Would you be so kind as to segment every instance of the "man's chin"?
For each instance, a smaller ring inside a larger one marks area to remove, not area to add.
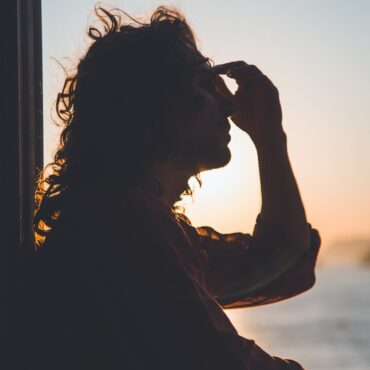
[[[231,158],[231,154],[230,149],[226,146],[221,149],[223,150],[213,151],[213,155],[212,157],[210,156],[202,161],[199,172],[205,171],[213,169],[221,168],[225,166],[230,162]]]

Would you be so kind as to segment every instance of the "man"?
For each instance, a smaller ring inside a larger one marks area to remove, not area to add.
[[[308,223],[289,161],[278,91],[272,83],[257,67],[241,61],[212,66],[198,50],[191,30],[179,11],[163,7],[157,8],[148,23],[122,24],[122,17],[98,6],[96,13],[103,24],[105,33],[91,26],[88,33],[94,41],[78,64],[75,74],[68,77],[57,99],[57,112],[64,126],[58,150],[51,165],[51,171],[40,175],[36,196],[38,206],[34,222],[38,246],[35,255],[35,330],[37,334],[37,360],[40,369],[138,369],[247,370],[303,369],[296,361],[270,356],[252,340],[240,337],[222,308],[250,307],[279,301],[299,294],[311,288],[315,281],[314,267],[321,242],[318,232]],[[230,161],[228,117],[254,141],[258,155],[263,203],[252,235],[240,233],[222,234],[208,226],[196,227],[173,205],[185,194],[189,194],[188,179],[203,171],[224,166]],[[234,96],[226,87],[221,74],[234,78],[239,87]]]

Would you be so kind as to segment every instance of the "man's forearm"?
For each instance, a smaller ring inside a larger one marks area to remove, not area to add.
[[[256,144],[256,148],[258,157],[262,198],[262,205],[260,217],[273,227],[277,229],[304,249],[309,249],[309,232],[304,208],[299,191],[291,166],[288,155],[287,146],[287,138],[285,133],[281,131],[278,135],[272,136],[264,141]]]

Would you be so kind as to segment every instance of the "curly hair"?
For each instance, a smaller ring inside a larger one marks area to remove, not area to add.
[[[174,7],[160,6],[152,13],[148,22],[141,22],[119,9],[108,10],[96,4],[94,11],[103,26],[104,32],[93,26],[88,27],[88,36],[93,40],[86,53],[79,61],[74,73],[66,77],[63,87],[56,100],[56,112],[63,128],[58,147],[51,162],[38,175],[35,195],[36,207],[33,224],[35,232],[36,246],[41,246],[47,236],[56,224],[71,194],[98,182],[103,185],[112,182],[132,186],[145,183],[160,195],[161,186],[145,173],[155,163],[165,161],[176,142],[178,128],[171,117],[180,114],[189,117],[200,109],[200,100],[190,85],[195,67],[204,62],[211,63],[211,59],[203,56],[196,47],[195,37],[183,14]],[[173,212],[186,218],[183,206],[172,205]],[[193,195],[193,191],[188,184],[178,201],[182,200],[185,195]],[[124,24],[122,13],[135,23]],[[201,187],[199,172],[195,177]]]

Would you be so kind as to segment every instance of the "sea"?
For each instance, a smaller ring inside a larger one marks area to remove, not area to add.
[[[255,341],[260,347],[271,355],[294,360],[298,362],[307,370],[370,370],[370,268],[354,265],[324,266],[316,269],[316,283],[310,290],[289,299],[272,304],[254,307],[224,310],[241,336]]]

